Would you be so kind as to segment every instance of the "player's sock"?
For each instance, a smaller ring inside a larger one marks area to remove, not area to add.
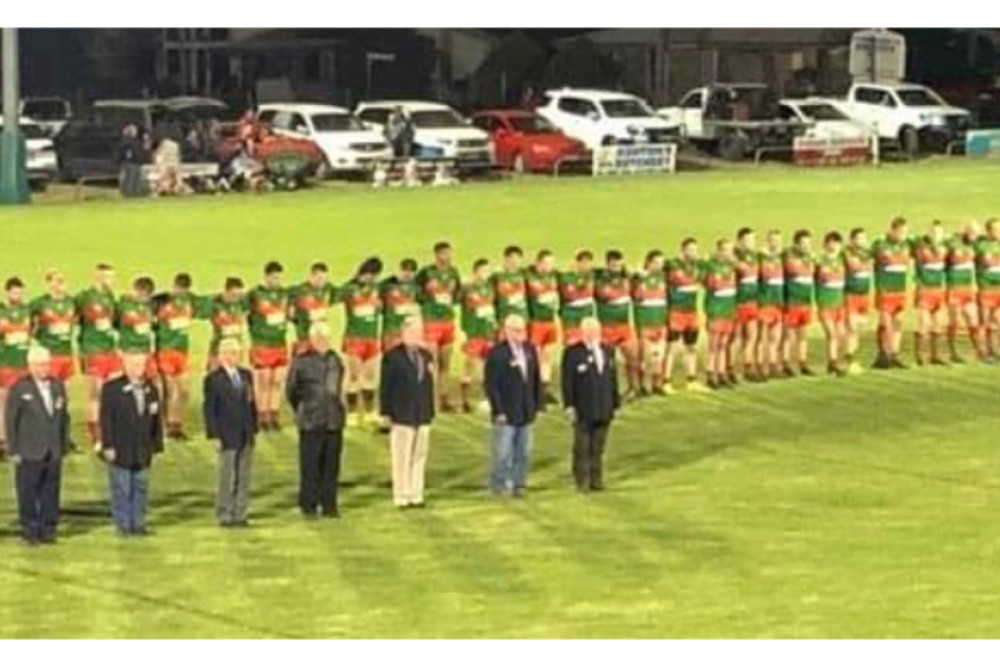
[[[357,412],[358,406],[358,392],[347,392],[346,400],[347,404],[348,412]]]
[[[374,390],[368,389],[363,389],[360,394],[362,406],[365,418],[375,410],[375,394]]]
[[[958,334],[958,327],[955,325],[949,325],[947,329],[947,337],[950,355],[953,361],[959,360],[960,356],[958,352],[957,342]],[[970,328],[970,339],[975,347],[975,332]]]
[[[915,363],[918,365],[923,365],[925,361],[923,353],[924,335],[919,332],[914,332],[914,353]]]

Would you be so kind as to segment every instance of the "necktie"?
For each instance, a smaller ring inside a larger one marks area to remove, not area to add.
[[[46,411],[50,416],[53,412],[53,405],[51,391],[51,382],[46,381],[39,384],[39,391],[42,397]]]
[[[593,355],[595,359],[596,366],[599,373],[603,373],[604,360],[602,352],[600,346],[594,345],[591,349]]]
[[[409,358],[416,368],[418,383],[423,381],[423,376],[424,370],[423,365],[421,362],[419,352],[414,348],[409,348],[408,350]]]
[[[242,380],[240,374],[238,370],[234,368],[229,371],[231,381],[235,389],[240,390],[242,387]]]
[[[132,386],[138,412],[142,416],[145,412],[145,398],[143,385],[139,383],[134,383]]]

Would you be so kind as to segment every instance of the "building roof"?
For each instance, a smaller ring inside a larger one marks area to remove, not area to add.
[[[699,29],[695,28],[630,29],[605,29],[587,33],[582,37],[598,45],[662,45],[666,47],[680,47],[702,45],[742,45],[779,46],[848,45],[852,29],[844,28],[829,29],[823,28],[719,28]],[[580,37],[571,37],[557,41],[562,45]]]

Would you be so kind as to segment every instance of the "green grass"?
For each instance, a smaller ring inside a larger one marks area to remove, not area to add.
[[[608,458],[609,492],[584,498],[570,490],[567,426],[553,415],[540,420],[527,502],[494,502],[485,497],[486,429],[480,417],[443,417],[434,431],[429,474],[429,509],[420,513],[398,513],[389,504],[387,444],[375,435],[353,430],[347,435],[342,521],[305,523],[295,514],[295,443],[291,433],[261,437],[254,483],[254,528],[245,532],[223,532],[213,524],[214,454],[204,439],[171,448],[152,470],[152,521],[157,535],[145,540],[118,540],[109,526],[104,468],[89,456],[75,455],[65,469],[63,538],[57,547],[29,551],[14,538],[14,499],[9,465],[0,468],[0,572],[0,637],[995,637],[1000,600],[996,562],[998,385],[996,368],[969,365],[835,379],[801,379],[706,396],[685,395],[629,406],[614,427]],[[75,285],[84,284],[95,261],[110,258],[119,269],[121,284],[142,270],[164,283],[179,268],[193,271],[198,288],[214,290],[231,271],[253,281],[267,259],[283,259],[292,280],[320,257],[346,277],[369,252],[394,262],[405,253],[425,258],[435,239],[452,239],[463,271],[478,254],[493,257],[509,242],[554,248],[563,262],[577,246],[620,247],[633,259],[655,246],[672,250],[689,233],[706,242],[739,226],[879,229],[898,211],[920,225],[937,216],[952,225],[1000,211],[996,163],[945,163],[834,171],[769,169],[643,178],[536,180],[435,190],[378,192],[352,188],[259,196],[45,205],[0,210],[3,273],[20,273],[35,291],[47,266],[63,266]],[[81,416],[80,387],[74,387],[74,416]]]

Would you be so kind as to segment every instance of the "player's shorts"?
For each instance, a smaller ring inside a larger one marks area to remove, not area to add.
[[[284,346],[277,347],[251,346],[250,353],[250,358],[251,364],[254,369],[274,369],[286,367],[289,362],[288,348]]]
[[[312,349],[309,340],[296,340],[292,345],[292,356],[299,356],[303,355],[307,353]]]
[[[715,334],[730,334],[734,332],[737,321],[735,317],[730,318],[709,318],[707,321],[707,328],[710,333]]]
[[[638,329],[638,336],[641,341],[645,343],[657,343],[665,341],[667,336],[667,330],[665,326],[643,326]]]
[[[757,302],[752,301],[738,304],[736,308],[736,321],[740,326],[750,324],[758,320],[760,309]]]
[[[112,376],[118,374],[122,371],[122,362],[121,357],[118,351],[104,352],[92,353],[84,355],[81,362],[82,372],[86,375],[99,378],[103,381],[107,380]]]
[[[480,359],[484,359],[494,344],[492,340],[481,338],[471,338],[466,340],[462,348],[465,355],[475,357]]]
[[[383,331],[381,346],[384,353],[395,347],[402,344],[402,337],[401,332],[387,332]]]
[[[426,344],[435,347],[440,347],[449,346],[454,343],[456,335],[456,329],[454,321],[424,321],[424,336]]]
[[[146,356],[146,365],[145,374],[148,379],[153,380],[159,377],[160,374],[158,361],[156,355],[151,353]]]
[[[540,349],[558,343],[558,326],[555,320],[550,321],[528,321],[528,335],[530,342]]]
[[[991,290],[986,290],[980,289],[978,296],[979,305],[982,310],[991,312],[1000,309],[1000,290],[993,289]]]
[[[782,306],[771,304],[765,305],[759,305],[757,313],[758,321],[766,327],[772,327],[781,323],[783,319]]]
[[[869,294],[854,294],[848,293],[844,295],[847,313],[854,316],[866,316],[870,313],[871,307],[871,300]]]
[[[821,322],[836,324],[843,323],[846,319],[847,311],[845,306],[818,308],[818,317]]]
[[[563,322],[562,330],[563,346],[567,347],[581,341],[582,339],[582,330],[579,324],[570,324]]]
[[[610,323],[601,325],[601,331],[602,341],[606,344],[615,347],[631,344],[635,341],[635,335],[631,326],[627,323]]]
[[[375,338],[353,337],[344,337],[342,345],[342,350],[346,355],[357,358],[365,362],[369,361],[379,355],[381,351],[379,340]]]
[[[955,286],[947,288],[947,302],[950,307],[963,308],[971,304],[976,304],[976,295],[975,288],[971,286]]]
[[[75,373],[75,364],[72,356],[68,355],[51,355],[51,374],[57,379],[64,382],[69,380]]]
[[[929,312],[936,312],[944,308],[946,303],[946,293],[944,287],[918,287],[915,293],[914,306],[921,310]]]
[[[899,292],[890,292],[886,293],[876,293],[876,307],[880,313],[892,315],[897,315],[902,313],[905,309],[905,293]]]
[[[691,331],[697,332],[699,328],[698,316],[697,312],[689,311],[670,311],[669,316],[669,329],[671,334],[678,334]]]
[[[159,369],[162,374],[169,377],[176,377],[188,373],[190,368],[189,355],[186,351],[178,350],[160,350],[156,356],[156,361]]]
[[[27,367],[20,368],[10,367],[0,367],[0,388],[8,389],[19,379],[27,375],[28,373]]]
[[[793,304],[786,306],[784,314],[784,323],[786,327],[794,329],[804,328],[812,323],[813,315],[813,310],[811,305],[803,305]]]

